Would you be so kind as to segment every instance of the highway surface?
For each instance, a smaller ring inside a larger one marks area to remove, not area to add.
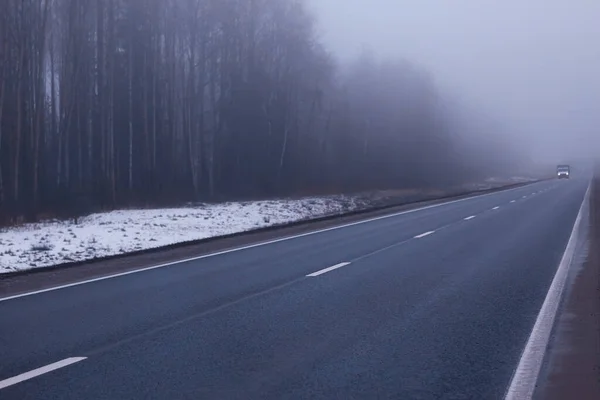
[[[0,399],[13,399],[501,399],[505,393],[566,246],[589,182],[585,179],[546,181],[510,190],[452,202],[192,260],[174,265],[40,293],[0,300]]]

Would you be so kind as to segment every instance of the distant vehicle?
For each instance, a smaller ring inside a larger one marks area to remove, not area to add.
[[[557,175],[558,179],[569,179],[570,177],[570,166],[568,165],[558,165],[557,168]]]

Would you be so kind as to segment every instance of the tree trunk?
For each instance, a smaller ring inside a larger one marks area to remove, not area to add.
[[[107,78],[108,86],[107,116],[108,134],[108,147],[109,175],[110,188],[109,190],[112,206],[116,205],[117,198],[116,187],[116,167],[115,150],[114,127],[114,55],[115,43],[114,20],[114,0],[109,0],[108,15],[108,33],[109,37],[108,42],[108,48],[111,49],[110,56],[107,61],[108,63],[108,74]]]
[[[96,130],[97,142],[99,146],[97,160],[99,159],[99,165],[94,166],[97,172],[92,186],[101,183],[100,188],[103,193],[102,201],[106,201],[105,192],[109,182],[108,153],[108,145],[106,123],[106,86],[105,82],[106,76],[105,70],[106,66],[105,47],[105,0],[97,0],[96,4],[97,22],[97,41],[96,45],[97,59],[96,88],[97,86],[97,105],[96,116],[97,114]]]
[[[2,146],[3,134],[2,136],[3,131],[2,127],[3,117],[3,110],[4,102],[5,86],[3,83],[0,89],[0,206],[2,206],[4,202],[4,195],[3,172],[3,166],[2,161],[4,158],[2,155]],[[0,80],[3,80],[4,78],[3,74],[0,75]]]
[[[133,192],[133,36],[133,27],[130,34],[129,47],[129,59],[128,100],[128,112],[129,142],[129,147],[128,152],[129,156],[128,175],[128,187],[130,195],[131,196]]]
[[[1,56],[0,61],[0,207],[2,207],[5,198],[4,194],[3,171],[3,162],[4,158],[2,154],[3,128],[3,122],[4,102],[6,90],[5,76],[4,55],[4,51],[0,55]],[[5,40],[3,35],[0,39],[0,46],[4,46],[3,40]]]
[[[19,193],[20,190],[19,179],[21,150],[22,122],[23,117],[22,114],[22,89],[24,78],[23,74],[24,72],[24,62],[25,50],[23,46],[20,51],[19,60],[17,67],[18,76],[16,105],[17,105],[16,126],[14,148],[13,181],[13,199],[17,204],[20,198]]]

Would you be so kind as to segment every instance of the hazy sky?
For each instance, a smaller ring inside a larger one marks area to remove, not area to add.
[[[440,86],[499,119],[515,132],[524,132],[530,140],[534,140],[539,153],[554,157],[567,157],[576,150],[593,150],[600,155],[600,34],[600,0],[309,0],[319,19],[319,30],[325,43],[342,60],[353,57],[366,45],[381,57],[404,57],[427,67],[435,76]],[[594,140],[594,147],[589,145],[589,140]]]

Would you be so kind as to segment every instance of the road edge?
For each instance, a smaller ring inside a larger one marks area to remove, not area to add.
[[[544,181],[546,179],[540,179],[531,182],[517,183],[489,189],[471,191],[449,194],[445,196],[425,198],[416,201],[402,202],[379,206],[365,208],[351,211],[305,219],[237,232],[194,240],[179,242],[172,244],[118,254],[94,258],[86,260],[63,263],[50,266],[0,273],[0,281],[16,277],[31,275],[52,271],[58,271],[106,261],[124,259],[140,255],[157,253],[195,245],[199,245],[234,238],[255,235],[259,233],[274,232],[288,228],[307,226],[321,222],[335,221],[347,217],[363,217],[367,219],[372,218],[368,215],[401,207],[412,207],[419,208],[425,206],[432,202],[450,202],[456,199],[464,199],[477,197],[502,191],[515,189]]]
[[[160,262],[150,263],[129,269],[125,268],[107,272],[77,277],[56,283],[42,283],[24,290],[9,290],[0,298],[0,302],[11,300],[37,294],[100,281],[171,266],[210,257],[292,239],[360,224],[442,206],[492,195],[496,193],[514,190],[540,181],[530,183],[511,185],[489,191],[478,192],[468,195],[457,196],[453,199],[446,199],[431,200],[429,204],[422,202],[403,206],[413,206],[408,208],[395,211],[393,209],[401,206],[386,208],[383,214],[378,215],[373,211],[361,214],[357,220],[343,220],[344,215],[336,217],[332,226],[319,227],[313,220],[302,224],[309,228],[306,232],[297,233],[288,235],[276,235],[270,239],[253,241],[219,249],[213,251],[199,252],[188,257],[176,258]],[[18,279],[25,279],[45,276],[40,273],[27,274],[23,272],[9,278],[0,276],[0,283],[6,282],[10,284],[11,278]],[[72,271],[80,270],[71,265],[67,268],[39,268],[40,272],[56,273]],[[112,257],[108,261],[116,262],[127,259],[131,254]],[[97,259],[80,264],[95,265],[100,263]],[[156,252],[144,252],[143,255],[156,254]],[[278,229],[285,229],[285,226]]]
[[[532,400],[536,387],[559,307],[562,299],[572,262],[579,239],[579,234],[582,218],[586,206],[589,207],[591,186],[591,180],[586,191],[565,250],[531,332],[512,377],[503,400]]]

